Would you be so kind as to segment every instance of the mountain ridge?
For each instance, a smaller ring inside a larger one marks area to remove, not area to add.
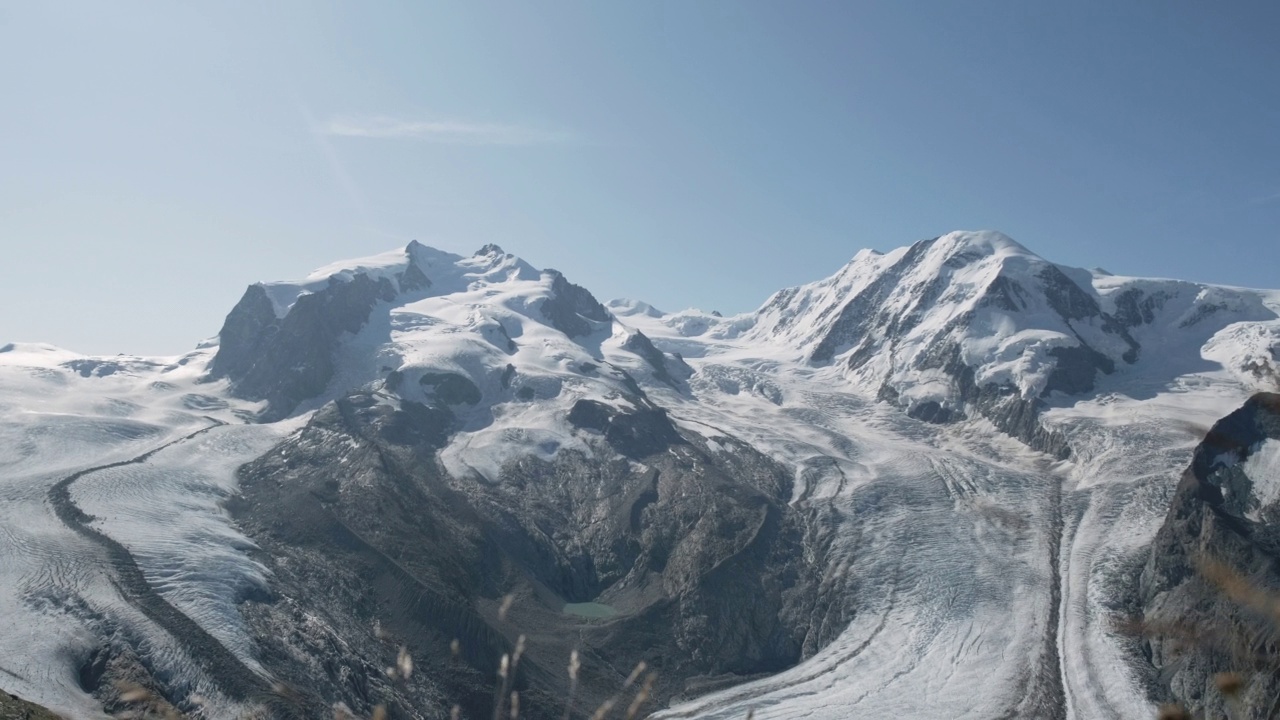
[[[830,278],[776,292],[758,310],[725,319],[690,310],[684,316],[704,316],[704,325],[760,343],[800,348],[807,364],[831,364],[839,357],[853,383],[876,387],[877,397],[900,406],[911,416],[939,423],[979,414],[1033,447],[1066,458],[1070,443],[1042,427],[1036,419],[1054,393],[1081,395],[1092,391],[1099,377],[1140,361],[1142,346],[1129,331],[1155,323],[1170,302],[1194,294],[1176,322],[1180,330],[1204,322],[1214,333],[1224,327],[1213,316],[1257,321],[1277,319],[1280,301],[1262,292],[1181,282],[1129,279],[1051,264],[1000,232],[954,232],[885,254],[864,250]],[[404,250],[321,268],[303,282],[252,285],[219,334],[236,342],[224,342],[212,363],[211,378],[235,376],[236,355],[266,356],[255,344],[241,350],[241,333],[254,337],[274,332],[261,295],[270,295],[278,322],[287,322],[294,302],[346,289],[360,296],[337,304],[365,317],[376,302],[391,302],[408,290],[442,295],[461,288],[460,282],[492,284],[529,278],[540,272],[494,245],[487,246],[468,259],[438,251],[413,241]],[[568,337],[591,334],[591,324],[620,321],[588,291],[567,281],[557,271],[541,271],[552,279],[543,313]],[[303,387],[275,388],[276,418],[331,380],[332,369],[319,366]],[[271,394],[261,381],[233,379],[233,386],[247,398],[264,399]],[[319,332],[330,339],[303,338],[303,346],[336,342],[330,336],[359,326],[350,321]],[[476,273],[438,272],[466,261]],[[667,372],[662,361],[649,362],[660,375]],[[253,313],[246,321],[231,322],[238,312]],[[638,352],[652,360],[657,350],[643,347]],[[438,276],[435,290],[423,266]],[[290,361],[272,357],[268,366]],[[646,303],[645,318],[656,317]],[[650,340],[641,330],[639,344]]]
[[[190,682],[155,686],[181,705],[193,686],[225,716],[250,703],[199,668],[198,655],[119,593],[97,550],[65,534],[43,503],[53,482],[89,468],[112,466],[79,479],[66,497],[98,533],[125,549],[156,593],[255,672],[300,686],[309,713],[340,702],[363,714],[382,701],[403,717],[445,717],[450,696],[476,713],[488,702],[488,661],[530,634],[530,716],[560,717],[554,698],[566,690],[558,670],[576,637],[594,674],[581,691],[603,701],[638,659],[665,670],[652,697],[674,717],[809,716],[928,717],[959,708],[975,719],[1023,714],[1075,718],[1142,715],[1167,690],[1140,648],[1108,624],[1141,590],[1134,579],[1170,506],[1172,482],[1195,454],[1187,426],[1210,425],[1274,381],[1280,362],[1280,292],[1114,276],[1055,265],[998,232],[955,232],[883,254],[864,250],[829,278],[775,293],[756,311],[729,317],[695,310],[664,313],[640,301],[599,302],[588,289],[489,245],[467,258],[414,243],[386,254],[327,266],[298,281],[253,284],[228,316],[218,339],[176,358],[88,357],[33,343],[0,347],[0,429],[7,475],[0,558],[10,589],[0,594],[0,611],[37,626],[59,616],[68,633],[0,639],[0,650],[20,660],[5,690],[87,717],[100,698],[75,678],[104,658],[141,658],[138,672]],[[395,652],[367,630],[378,619],[432,672],[405,685],[380,674]],[[473,645],[456,679],[441,683],[452,626]],[[585,601],[613,608],[608,620],[579,619],[563,608]],[[505,594],[516,596],[511,623],[496,612]],[[223,422],[191,443],[167,444],[209,424]]]

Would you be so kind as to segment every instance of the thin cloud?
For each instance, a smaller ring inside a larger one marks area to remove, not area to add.
[[[1280,189],[1272,189],[1258,194],[1243,201],[1243,203],[1249,206],[1260,206],[1276,204],[1280,203]]]
[[[318,126],[314,117],[309,108],[299,101],[298,108],[303,116],[321,155],[329,166],[336,182],[340,186],[367,224],[369,220],[368,206],[361,191],[350,174],[326,133]]]
[[[433,120],[429,121],[409,120],[380,116],[338,117],[329,120],[318,128],[323,133],[334,136],[388,139],[407,139],[444,144],[462,145],[521,146],[563,144],[571,141],[572,137],[566,133],[550,131],[517,125]]]

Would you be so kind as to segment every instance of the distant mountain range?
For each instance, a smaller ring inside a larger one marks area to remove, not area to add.
[[[392,718],[492,717],[515,690],[523,718],[584,717],[611,700],[622,718],[642,686],[645,711],[663,718],[1139,718],[1170,700],[1210,714],[1224,706],[1214,673],[1271,667],[1275,628],[1220,592],[1221,577],[1238,577],[1265,592],[1280,545],[1280,395],[1280,309],[1280,292],[1126,277],[1056,265],[997,232],[956,232],[883,254],[863,250],[830,278],[777,292],[753,313],[662,312],[640,301],[603,302],[555,270],[540,270],[490,244],[468,258],[419,245],[323,268],[302,280],[251,285],[215,337],[181,358],[87,357],[46,345],[14,343],[0,349],[0,690],[72,717],[99,717],[140,706],[198,717],[371,715],[380,704]],[[1260,671],[1244,697],[1250,717],[1267,717],[1280,685]]]

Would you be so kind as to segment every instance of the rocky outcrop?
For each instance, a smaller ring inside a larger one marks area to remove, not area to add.
[[[591,322],[604,323],[613,320],[612,316],[604,306],[586,289],[570,282],[559,272],[551,269],[545,271],[552,276],[551,296],[542,304],[541,311],[545,318],[550,321],[551,325],[571,338],[589,335],[595,328]]]
[[[434,457],[447,442],[453,420],[449,410],[402,402],[396,408],[368,394],[354,394],[325,407],[293,438],[241,470],[241,496],[229,507],[272,571],[274,600],[247,600],[241,608],[260,644],[264,667],[306,693],[315,712],[340,702],[361,713],[382,702],[402,717],[435,717],[457,702],[470,717],[492,714],[493,672],[523,633],[528,639],[520,676],[523,718],[561,717],[569,685],[563,667],[575,647],[584,655],[578,706],[586,714],[619,688],[630,668],[642,660],[659,673],[653,699],[660,704],[708,678],[738,679],[789,667],[829,638],[812,636],[810,625],[842,599],[816,592],[823,552],[805,546],[810,520],[789,505],[791,473],[746,445],[720,437],[714,451],[699,437],[678,431],[661,409],[644,403],[632,409],[580,401],[569,415],[594,452],[562,450],[551,460],[528,456],[511,461],[494,481],[450,477]],[[422,669],[407,681],[390,681],[382,671],[404,644]],[[457,638],[462,656],[454,660],[448,648]],[[505,596],[514,598],[508,613],[498,614]],[[586,602],[591,616],[574,614]]]
[[[651,342],[642,332],[636,331],[622,343],[621,347],[641,357],[649,364],[653,371],[654,378],[666,384],[679,391],[687,389],[684,384],[694,372],[679,356],[674,356],[670,359]]]
[[[1041,398],[1023,398],[1017,388],[1009,384],[977,383],[973,368],[962,362],[960,347],[954,343],[944,343],[923,357],[924,361],[917,368],[923,370],[940,369],[953,381],[960,399],[979,414],[992,422],[998,429],[1036,449],[1059,458],[1067,458],[1072,453],[1069,444],[1062,434],[1046,428],[1038,419],[1046,404]],[[908,415],[927,422],[940,423],[954,422],[965,417],[961,412],[933,402],[918,404],[907,409]],[[897,392],[890,383],[884,383],[880,389],[879,398],[897,404]]]
[[[277,317],[262,285],[252,285],[228,316],[220,333],[219,349],[210,366],[210,378],[230,378],[234,394],[242,398],[267,401],[268,405],[260,419],[270,421],[287,416],[303,400],[317,396],[325,391],[334,373],[333,355],[343,334],[358,332],[368,319],[375,304],[395,299],[396,288],[388,278],[373,279],[363,272],[346,281],[333,278],[322,291],[301,294],[283,317]]]
[[[1143,620],[1149,634],[1145,643],[1148,656],[1159,671],[1164,691],[1199,716],[1226,717],[1225,700],[1214,681],[1214,673],[1241,672],[1247,681],[1239,699],[1246,715],[1230,715],[1237,720],[1274,717],[1280,704],[1280,627],[1273,607],[1280,599],[1280,575],[1275,567],[1280,554],[1280,508],[1263,488],[1280,482],[1280,478],[1259,476],[1269,470],[1247,461],[1267,443],[1280,442],[1280,395],[1263,392],[1214,425],[1197,450],[1176,491],[1167,516],[1154,541],[1139,583]]]
[[[45,708],[26,701],[19,697],[11,695],[0,689],[0,718],[19,720],[60,720],[60,716],[49,711]]]
[[[429,372],[423,374],[419,380],[419,384],[431,394],[437,403],[444,406],[453,405],[474,405],[480,402],[482,398],[482,394],[479,388],[469,378],[456,373],[435,373]]]
[[[576,402],[568,416],[568,421],[576,427],[595,431],[602,434],[608,445],[621,455],[638,460],[673,445],[685,442],[672,424],[665,411],[646,403],[636,410],[625,412],[597,401],[584,399]]]

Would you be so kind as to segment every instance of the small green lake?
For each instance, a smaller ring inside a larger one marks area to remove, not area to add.
[[[565,604],[562,610],[564,614],[596,619],[608,618],[617,614],[616,610],[610,606],[601,603],[589,602],[583,603],[569,603]]]

